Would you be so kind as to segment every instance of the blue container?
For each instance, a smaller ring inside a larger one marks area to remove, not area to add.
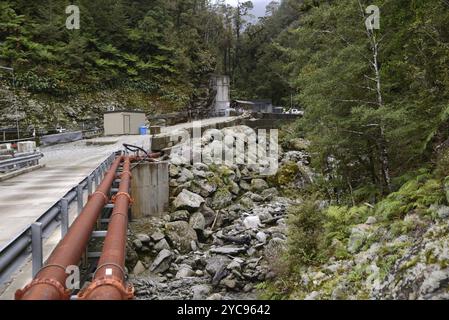
[[[147,135],[147,127],[145,126],[140,126],[139,129],[140,135]]]

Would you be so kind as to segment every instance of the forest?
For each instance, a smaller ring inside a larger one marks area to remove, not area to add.
[[[372,216],[393,235],[418,234],[417,224],[413,226],[403,219],[410,213],[420,215],[423,221],[435,221],[429,207],[449,204],[449,174],[449,0],[282,0],[269,3],[264,17],[251,17],[252,1],[241,1],[234,7],[224,1],[194,0],[79,0],[80,30],[65,29],[67,0],[7,0],[0,3],[0,65],[14,68],[14,78],[6,70],[0,70],[0,122],[2,127],[14,119],[11,96],[16,96],[21,126],[48,127],[56,123],[69,127],[93,123],[109,105],[142,109],[151,115],[207,107],[210,94],[209,82],[211,74],[227,74],[231,77],[232,99],[271,99],[274,105],[305,110],[304,116],[293,125],[282,129],[282,147],[288,150],[292,141],[299,138],[307,141],[315,183],[299,192],[303,204],[291,212],[287,269],[278,282],[264,286],[270,298],[305,297],[311,290],[296,284],[305,268],[315,267],[337,257],[345,260],[352,253],[340,246],[355,239],[353,228]],[[402,252],[387,249],[379,256],[380,276],[386,276]],[[379,9],[379,26],[367,28],[371,4]],[[349,283],[359,283],[366,274],[361,272],[348,275]],[[365,251],[375,240],[363,238]],[[375,242],[385,241],[377,233]],[[367,298],[364,294],[352,293],[357,297]]]

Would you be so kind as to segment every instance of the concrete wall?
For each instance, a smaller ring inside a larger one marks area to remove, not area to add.
[[[131,182],[131,193],[134,199],[134,203],[132,209],[132,215],[133,219],[137,219],[145,217],[162,217],[164,213],[167,213],[169,208],[169,175],[168,170],[169,166],[169,162],[162,162],[158,163],[141,163],[136,166],[133,171],[133,178]]]
[[[146,116],[144,113],[124,112],[113,112],[109,113],[104,113],[104,133],[106,136],[115,135],[123,135],[127,134],[134,135],[139,135],[139,126],[145,125],[146,121]]]

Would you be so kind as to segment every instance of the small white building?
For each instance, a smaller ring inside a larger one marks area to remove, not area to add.
[[[211,80],[212,82],[212,86],[216,92],[216,95],[214,107],[214,112],[218,114],[226,115],[229,111],[230,107],[230,77],[223,75],[214,75]]]
[[[109,111],[104,114],[104,136],[121,135],[138,135],[140,132],[140,127],[146,125],[146,116],[144,112],[138,111]]]

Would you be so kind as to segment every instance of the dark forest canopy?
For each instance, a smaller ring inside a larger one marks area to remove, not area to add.
[[[376,0],[294,0],[272,1],[267,7],[267,14],[254,23],[250,15],[251,1],[241,1],[237,8],[226,5],[224,1],[190,0],[77,0],[81,13],[81,30],[69,30],[65,28],[67,0],[16,1],[8,0],[0,3],[0,65],[15,67],[17,87],[28,94],[47,97],[50,102],[40,109],[30,106],[28,97],[18,99],[24,101],[20,109],[23,123],[41,123],[41,112],[47,111],[47,124],[67,119],[79,122],[79,110],[88,118],[97,115],[103,107],[94,110],[85,96],[82,109],[65,110],[66,97],[114,90],[114,98],[125,105],[141,107],[147,111],[160,113],[187,108],[206,95],[211,73],[230,74],[232,81],[232,96],[244,99],[272,99],[275,105],[302,107],[307,112],[294,135],[304,135],[313,142],[315,167],[328,177],[337,192],[354,191],[353,197],[367,198],[386,193],[398,186],[397,178],[434,160],[437,153],[448,137],[449,97],[449,3],[444,0]],[[374,3],[380,10],[380,29],[367,32],[365,8]],[[7,72],[1,72],[4,88],[10,88],[11,82]],[[105,100],[104,94],[96,100]]]

